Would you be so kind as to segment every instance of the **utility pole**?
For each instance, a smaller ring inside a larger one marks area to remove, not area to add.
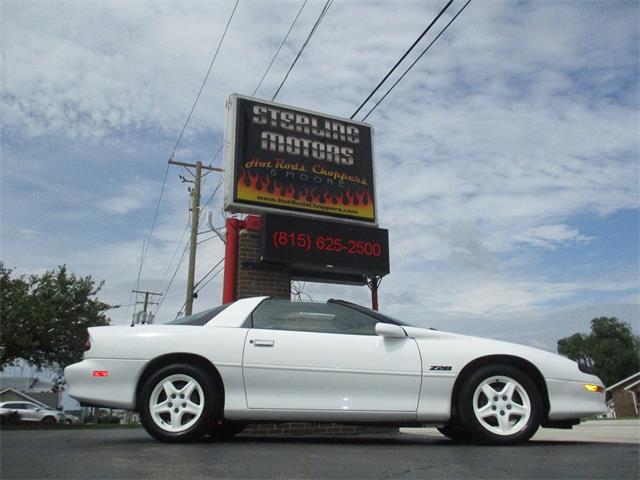
[[[194,286],[195,266],[196,256],[197,236],[199,224],[200,202],[201,173],[202,165],[200,161],[197,161],[195,168],[195,173],[194,188],[192,194],[191,221],[191,230],[188,265],[187,288],[185,310],[185,316],[191,315],[192,313]]]
[[[148,306],[153,304],[157,304],[159,302],[156,302],[150,301],[150,297],[153,296],[162,296],[162,293],[157,293],[149,291],[146,291],[132,290],[132,292],[137,293],[144,294],[144,302],[135,302],[138,303],[143,303],[143,310],[145,317],[145,322],[147,322],[147,316]],[[132,326],[134,322],[134,320],[133,319],[132,322]]]
[[[189,254],[186,300],[185,305],[185,315],[191,315],[193,305],[195,268],[197,239],[199,222],[200,206],[201,174],[202,169],[213,171],[223,172],[224,170],[220,168],[205,166],[199,161],[195,164],[190,164],[169,160],[169,164],[182,166],[186,167],[195,168],[194,181],[194,186],[192,194],[191,219],[191,230]]]

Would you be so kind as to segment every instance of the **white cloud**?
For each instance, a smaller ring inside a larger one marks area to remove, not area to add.
[[[18,234],[24,237],[31,238],[32,238],[40,234],[40,232],[35,228],[20,228],[22,229],[18,229]]]
[[[563,224],[557,224],[553,225],[544,225],[531,228],[515,236],[515,240],[535,246],[547,249],[555,249],[558,245],[573,242],[581,243],[588,242],[593,238],[578,233],[578,230]]]
[[[141,180],[129,182],[119,188],[119,193],[115,196],[103,199],[98,203],[98,207],[105,212],[115,215],[126,215],[133,211],[152,205],[157,196],[157,191],[158,185]]]

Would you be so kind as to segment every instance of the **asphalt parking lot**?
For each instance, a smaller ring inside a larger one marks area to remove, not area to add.
[[[600,424],[586,429],[603,428],[607,437],[619,429],[621,437],[619,442],[589,439],[579,431],[563,432],[559,435],[574,433],[574,438],[545,438],[553,430],[542,430],[543,436],[524,445],[512,447],[490,447],[452,443],[429,428],[417,433],[403,432],[396,434],[362,435],[339,437],[271,437],[242,435],[231,441],[223,442],[211,440],[189,445],[162,444],[149,437],[143,429],[91,429],[9,430],[0,432],[0,476],[3,480],[16,479],[114,479],[283,478],[370,478],[374,479],[435,478],[532,478],[541,479],[596,478],[637,479],[639,475],[640,443],[638,436],[640,422],[629,425],[623,423],[610,425]]]

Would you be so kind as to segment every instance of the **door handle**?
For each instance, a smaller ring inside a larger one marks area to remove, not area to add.
[[[273,347],[275,342],[273,341],[275,340],[257,340],[257,339],[253,342],[255,347]]]

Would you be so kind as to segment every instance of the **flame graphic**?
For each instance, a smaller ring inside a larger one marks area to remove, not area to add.
[[[349,188],[341,192],[334,192],[324,186],[304,186],[287,183],[272,178],[267,174],[243,171],[237,182],[237,199],[274,206],[300,208],[307,210],[345,215],[370,220],[374,220],[374,207],[371,195],[367,189]]]

